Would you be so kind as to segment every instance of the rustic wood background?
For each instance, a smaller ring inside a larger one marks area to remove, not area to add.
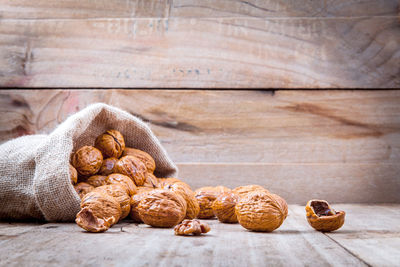
[[[48,133],[69,116],[92,103],[102,102],[119,107],[145,120],[158,137],[180,169],[180,177],[194,187],[222,184],[231,187],[252,183],[260,184],[281,195],[291,203],[303,204],[311,198],[323,198],[333,202],[400,202],[400,91],[391,90],[351,91],[319,90],[310,92],[306,90],[250,91],[235,90],[225,91],[199,90],[0,90],[0,137],[2,142],[24,134]]]
[[[400,22],[398,14],[399,0],[266,0],[233,1],[229,0],[141,0],[137,1],[115,0],[64,0],[60,1],[40,0],[0,0],[0,87],[36,87],[55,88],[59,87],[88,88],[122,87],[151,88],[317,88],[400,88]]]

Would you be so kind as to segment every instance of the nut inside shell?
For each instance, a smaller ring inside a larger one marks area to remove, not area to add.
[[[331,207],[327,201],[323,200],[318,200],[314,199],[309,201],[306,206],[306,215],[308,223],[315,229],[319,231],[325,232],[329,232],[337,230],[343,226],[345,219],[345,211],[336,211]]]

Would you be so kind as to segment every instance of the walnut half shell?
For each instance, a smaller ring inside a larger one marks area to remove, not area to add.
[[[345,217],[345,211],[340,211],[336,212],[329,204],[326,200],[309,200],[306,206],[306,215],[308,223],[315,229],[319,231],[325,232],[329,232],[334,231],[342,227],[344,223]]]

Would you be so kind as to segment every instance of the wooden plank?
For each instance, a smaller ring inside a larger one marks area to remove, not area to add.
[[[0,25],[0,87],[88,87],[107,88],[111,87],[140,88],[146,87],[157,88],[328,88],[400,88],[399,62],[400,36],[399,21],[396,14],[386,16],[352,17],[281,18],[277,17],[263,18],[253,17],[181,18],[155,18],[44,20],[4,19]]]
[[[328,233],[326,235],[357,257],[361,259],[370,266],[398,266],[400,261],[400,228],[399,224],[400,218],[399,205],[377,205],[373,206],[353,205],[334,205],[333,207],[337,209],[346,211],[346,219],[345,224],[342,229],[336,232]],[[304,213],[303,207],[293,206],[291,210],[293,215],[297,217]]]
[[[400,91],[277,91],[273,94],[268,91],[119,90],[44,90],[36,91],[2,90],[0,94],[0,137],[2,141],[25,134],[48,133],[70,115],[92,103],[102,102],[119,107],[146,120],[180,169],[180,177],[194,187],[223,184],[232,188],[247,183],[258,183],[283,196],[291,203],[303,204],[311,198],[326,198],[333,202],[400,202],[400,180],[396,178],[400,175]]]
[[[12,237],[8,237],[8,233],[0,228],[0,236],[5,236],[0,250],[0,257],[3,265],[37,265],[50,264],[60,266],[73,265],[86,265],[107,266],[111,265],[128,266],[203,266],[207,265],[216,266],[262,266],[266,263],[276,266],[295,266],[314,265],[323,266],[327,265],[338,266],[348,265],[355,266],[365,266],[362,261],[350,254],[339,245],[320,233],[304,227],[304,216],[293,216],[290,209],[290,215],[279,229],[271,233],[259,233],[247,231],[238,224],[223,224],[213,220],[207,220],[212,230],[206,235],[198,237],[184,237],[174,236],[172,229],[157,229],[125,222],[118,224],[105,233],[101,234],[87,234],[74,224],[47,224],[40,226]]]
[[[4,19],[57,19],[122,18],[150,18],[205,17],[319,17],[388,16],[395,14],[398,6],[398,0],[367,0],[363,1],[355,0],[311,0],[258,0],[240,1],[220,0],[216,1],[206,0],[170,0],[166,1],[150,0],[133,0],[129,1],[117,0],[103,0],[91,1],[65,0],[57,1],[39,0],[34,2],[27,0],[0,0],[0,17]]]

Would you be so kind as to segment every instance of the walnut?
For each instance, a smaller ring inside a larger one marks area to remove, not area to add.
[[[119,131],[115,130],[109,130],[97,137],[95,141],[95,147],[99,149],[103,154],[106,159],[106,157],[110,157],[119,158],[120,157],[125,148],[125,144],[124,139],[122,135]]]
[[[75,222],[82,228],[90,232],[103,232],[109,229],[113,225],[118,222],[121,215],[121,210],[120,205],[117,200],[113,197],[107,194],[98,191],[96,192],[90,192],[84,196],[81,202],[81,211],[77,214]]]
[[[182,196],[186,202],[187,206],[187,209],[185,218],[192,219],[196,218],[198,215],[200,211],[200,207],[198,202],[195,196],[195,194],[186,183],[181,182],[177,182],[172,184],[168,184],[162,188],[168,190],[169,190],[178,194]]]
[[[156,176],[153,176],[155,175],[151,173],[147,173],[146,176],[146,180],[144,184],[142,185],[145,187],[154,188],[152,189],[157,188],[159,187],[158,180]]]
[[[163,188],[164,187],[168,185],[168,184],[172,184],[178,182],[182,182],[182,181],[176,178],[157,178],[159,187]]]
[[[94,187],[93,186],[89,184],[84,182],[80,182],[74,186],[75,190],[78,194],[81,199],[88,193],[94,189]]]
[[[131,201],[130,202],[131,206],[130,217],[133,221],[138,223],[142,223],[142,221],[139,215],[139,213],[137,209],[137,206],[142,199],[145,195],[147,193],[154,190],[152,188],[144,187],[138,187],[137,189],[137,193],[131,197]]]
[[[77,169],[78,173],[84,176],[88,176],[96,174],[102,165],[103,157],[101,153],[97,148],[90,146],[83,146],[77,151],[75,153],[72,158],[72,165]]]
[[[239,196],[235,194],[232,192],[223,192],[225,193],[220,194],[213,203],[212,205],[212,209],[214,214],[218,219],[220,222],[227,223],[236,223],[238,222],[237,217],[235,213],[235,207],[237,203],[239,200]]]
[[[115,171],[122,174],[129,176],[134,182],[137,186],[142,186],[146,180],[147,169],[143,162],[141,162],[138,158],[131,156],[125,156],[121,158],[120,158],[116,164],[115,167]]]
[[[121,212],[120,220],[124,219],[125,218],[129,215],[130,209],[130,197],[127,189],[124,185],[120,184],[111,184],[109,185],[104,185],[96,188],[91,192],[101,192],[109,195],[115,198],[118,202],[120,204]]]
[[[78,174],[76,169],[70,164],[69,163],[69,167],[70,179],[72,184],[76,184],[78,180]]]
[[[200,221],[195,219],[191,220],[186,219],[181,223],[175,226],[174,231],[176,236],[177,235],[198,235],[206,233],[210,231],[210,228],[208,224],[204,222],[200,222]]]
[[[136,157],[142,161],[145,165],[147,169],[148,172],[153,173],[156,168],[155,162],[151,155],[141,150],[132,148],[126,147],[122,154],[122,156],[126,156],[128,155]]]
[[[137,188],[133,181],[132,181],[130,177],[126,176],[127,175],[119,174],[115,173],[108,176],[107,176],[106,180],[106,184],[118,184],[123,185],[127,188],[129,196],[136,194],[137,190]]]
[[[204,187],[200,188],[195,191],[195,196],[198,202],[200,207],[200,211],[197,217],[201,219],[213,218],[214,214],[212,209],[212,205],[214,201],[218,196],[220,194],[224,192],[228,192],[231,191],[230,189],[222,186],[219,186],[215,187]]]
[[[184,219],[186,212],[186,203],[184,199],[179,195],[170,191],[161,189],[157,189],[147,193],[143,198],[142,198],[137,206],[137,210],[142,221],[146,224],[150,225],[154,227],[172,227],[179,223]]]
[[[270,232],[280,227],[287,215],[287,205],[284,199],[283,199],[277,195],[269,193],[264,190],[257,190],[249,193],[240,199],[236,205],[235,210],[239,223],[245,228],[254,231],[259,231]]]
[[[86,183],[87,183],[93,186],[93,187],[97,187],[108,184],[106,182],[106,180],[107,176],[99,175],[93,175],[86,179]]]
[[[268,190],[263,187],[259,185],[246,185],[244,186],[240,186],[233,189],[232,192],[240,197],[244,196],[245,195],[250,192],[252,192],[258,190],[266,190],[268,193]]]
[[[109,157],[111,158],[104,159],[102,164],[99,170],[98,174],[107,176],[107,175],[114,173],[114,167],[118,159],[113,157]]]
[[[342,227],[344,223],[345,219],[345,211],[336,211],[331,207],[327,201],[323,200],[311,200],[307,202],[306,208],[306,215],[308,223],[315,229],[319,231],[325,232],[329,232],[334,231]]]

